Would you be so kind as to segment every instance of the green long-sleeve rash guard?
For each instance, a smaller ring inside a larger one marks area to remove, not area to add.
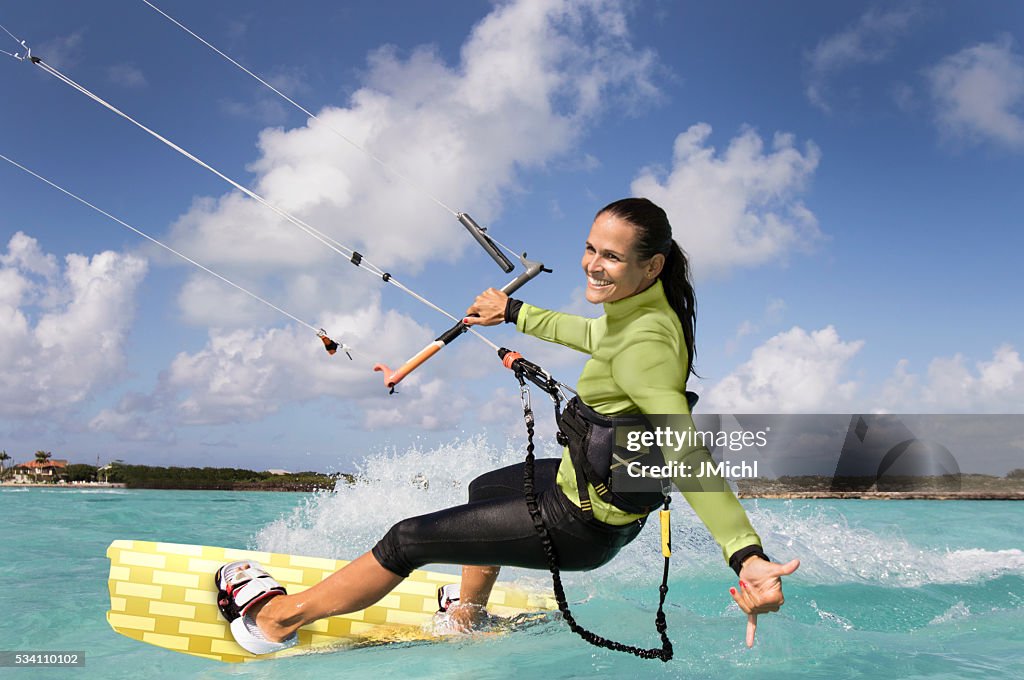
[[[577,384],[580,399],[599,413],[610,416],[628,414],[672,414],[672,429],[678,432],[695,429],[685,394],[688,354],[681,323],[667,301],[661,281],[657,280],[650,288],[626,299],[604,304],[605,316],[595,319],[546,310],[524,303],[519,311],[516,325],[518,330],[543,340],[558,343],[590,355]],[[675,484],[722,549],[726,561],[739,549],[761,543],[744,510],[728,486],[720,480],[706,479],[703,488],[691,478],[684,480],[677,478]],[[590,492],[595,517],[608,524],[625,525],[639,518],[601,500],[591,485]],[[713,462],[705,446],[679,450],[663,449],[667,461],[686,463],[691,470],[699,470],[702,462]],[[575,473],[566,447],[557,478],[558,485],[573,503],[580,505]]]

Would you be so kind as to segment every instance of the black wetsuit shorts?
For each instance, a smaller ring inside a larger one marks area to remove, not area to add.
[[[548,566],[542,544],[528,510],[523,493],[523,462],[483,474],[470,483],[468,504],[400,521],[373,547],[372,552],[380,564],[393,573],[405,577],[413,570],[431,563],[512,566],[547,570]],[[622,526],[610,525],[584,516],[581,510],[568,499],[555,483],[560,459],[542,459],[535,462],[535,487],[542,516],[554,543],[561,569],[575,571],[594,569],[608,562],[625,545],[635,538],[643,527],[644,519]]]

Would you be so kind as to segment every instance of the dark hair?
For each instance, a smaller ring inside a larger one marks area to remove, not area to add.
[[[662,282],[669,303],[679,319],[684,334],[688,357],[686,379],[690,374],[697,375],[693,368],[696,351],[695,342],[696,300],[691,281],[687,256],[673,239],[671,226],[664,210],[646,198],[627,198],[613,202],[598,211],[597,215],[610,214],[631,224],[636,229],[636,238],[633,248],[639,260],[643,263],[658,253],[666,256],[666,262],[659,276]]]

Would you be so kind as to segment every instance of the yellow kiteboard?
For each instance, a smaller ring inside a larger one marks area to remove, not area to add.
[[[299,629],[297,646],[271,655],[256,656],[238,646],[216,605],[215,571],[226,562],[254,559],[266,568],[291,594],[305,590],[346,565],[347,561],[205,546],[125,540],[115,540],[106,551],[110,562],[109,586],[111,605],[106,618],[114,630],[128,637],[171,650],[225,662],[240,662],[306,653],[325,648],[437,639],[430,626],[437,608],[437,588],[460,579],[454,575],[418,570],[378,603],[362,611],[321,620]],[[553,610],[558,607],[550,593],[530,593],[498,582],[490,598],[487,611],[498,616],[512,616]]]

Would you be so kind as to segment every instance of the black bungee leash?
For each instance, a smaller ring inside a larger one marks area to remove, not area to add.
[[[661,648],[644,648],[625,644],[602,637],[578,624],[569,608],[561,580],[557,552],[540,511],[536,496],[534,468],[535,457],[534,432],[535,421],[530,401],[528,380],[547,393],[554,403],[556,422],[560,419],[561,395],[558,382],[537,365],[526,360],[518,353],[502,348],[498,354],[506,367],[513,371],[519,381],[528,441],[524,467],[524,494],[527,506],[537,532],[541,540],[552,579],[554,593],[560,612],[572,631],[592,645],[614,651],[629,653],[643,659],[657,659],[666,662],[673,658],[673,646],[667,634],[667,624],[664,609],[667,594],[671,547],[667,524],[663,523],[662,539],[664,560],[663,576],[659,591],[659,604],[655,619],[655,626],[661,638]],[[663,522],[669,510],[670,497],[665,493],[662,512]],[[563,444],[564,435],[560,432],[559,442]]]

